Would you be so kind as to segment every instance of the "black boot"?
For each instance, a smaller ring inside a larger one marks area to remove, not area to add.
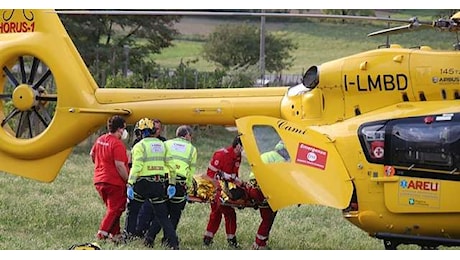
[[[162,245],[164,246],[168,246],[169,244],[169,240],[165,237],[164,236],[161,240]]]
[[[154,247],[154,240],[153,238],[145,237],[144,241],[144,245],[147,247],[152,248]]]
[[[228,243],[229,246],[233,248],[238,249],[239,247],[239,245],[237,241],[236,237],[234,237],[230,239],[227,239]]]
[[[213,238],[208,236],[205,236],[203,239],[203,245],[206,246],[210,246],[212,244],[213,240]]]

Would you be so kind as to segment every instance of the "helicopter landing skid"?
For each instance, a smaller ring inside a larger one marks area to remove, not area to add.
[[[413,235],[409,235],[386,233],[376,233],[375,237],[384,241],[384,245],[386,250],[396,250],[399,245],[404,244],[408,244],[406,245],[412,244],[417,245],[426,250],[432,250],[436,249],[440,246],[445,246],[449,247],[456,246],[460,246],[460,239],[453,239],[438,237],[421,236]]]

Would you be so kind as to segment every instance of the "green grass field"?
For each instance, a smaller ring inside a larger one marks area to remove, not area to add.
[[[66,249],[75,243],[95,242],[94,237],[105,209],[92,183],[93,165],[88,154],[89,144],[81,144],[66,162],[56,180],[51,183],[42,183],[7,174],[0,174],[0,250]],[[280,210],[273,228],[269,244],[271,249],[286,250],[373,249],[383,249],[383,242],[370,237],[364,232],[342,218],[340,210],[319,206],[302,205]],[[195,203],[187,205],[178,228],[178,233],[182,249],[202,250],[202,236],[205,229],[210,208],[208,204]],[[229,132],[222,127],[213,127],[206,130],[195,131],[193,142],[197,147],[199,153],[197,173],[204,172],[214,150],[229,144],[234,136],[234,132]],[[238,225],[237,236],[243,249],[249,249],[253,241],[260,219],[257,211],[251,208],[237,209]],[[117,246],[111,243],[101,243],[102,249],[148,249],[139,241],[133,241],[128,244]],[[210,249],[216,250],[227,249],[223,222]],[[248,162],[244,160],[240,173],[246,179],[249,171]],[[154,249],[163,249],[157,243]],[[174,127],[168,125],[168,132]]]

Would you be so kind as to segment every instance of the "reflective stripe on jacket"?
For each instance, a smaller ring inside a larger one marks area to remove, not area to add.
[[[166,153],[166,157],[165,161],[167,166],[169,170],[169,184],[176,184],[177,179],[186,179],[186,185],[191,188],[192,184],[193,176],[196,170],[197,150],[188,140],[178,137],[173,139],[165,141]]]
[[[146,137],[136,144],[132,149],[132,165],[128,182],[130,184],[134,184],[139,177],[144,176],[150,176],[157,175],[164,176],[168,173],[168,169],[165,164],[165,158],[166,150],[163,142],[157,138],[151,137]]]

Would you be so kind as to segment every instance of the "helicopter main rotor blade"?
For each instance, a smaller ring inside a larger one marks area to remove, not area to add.
[[[391,28],[385,29],[370,33],[366,36],[370,37],[374,36],[383,35],[396,34],[413,30],[429,28],[432,28],[431,23],[429,26],[426,24],[407,24],[409,25],[405,25]]]
[[[370,33],[367,36],[369,37],[381,35],[397,34],[401,32],[401,31],[410,30],[411,30],[411,25],[406,25],[402,26],[385,29],[378,31]]]
[[[344,15],[315,14],[303,13],[283,13],[249,12],[230,12],[226,11],[222,12],[216,11],[179,11],[157,10],[56,10],[52,12],[62,15],[107,15],[111,16],[126,15],[157,16],[217,16],[221,17],[226,16],[267,17],[311,18],[331,19],[348,20],[375,21],[387,22],[402,23],[409,24],[402,26],[383,30],[369,34],[368,36],[373,36],[385,34],[393,34],[408,30],[409,29],[417,29],[420,27],[434,27],[449,31],[460,31],[460,28],[454,20],[450,19],[439,19],[436,21],[419,21],[417,17],[413,17],[406,19],[398,19],[387,17],[364,16]]]
[[[409,23],[415,18],[405,19],[397,19],[381,17],[365,16],[341,15],[316,14],[296,13],[276,13],[254,12],[227,12],[195,11],[176,11],[144,10],[143,11],[137,10],[56,10],[56,14],[71,15],[132,15],[155,16],[248,16],[259,17],[263,16],[268,17],[282,17],[315,18],[343,19],[352,20],[367,20],[391,22]]]

